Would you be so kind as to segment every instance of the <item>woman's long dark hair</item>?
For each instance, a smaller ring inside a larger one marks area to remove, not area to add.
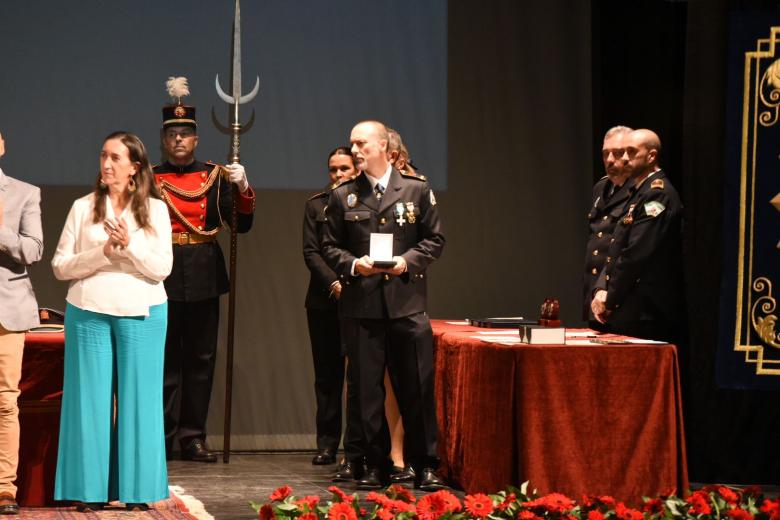
[[[107,136],[103,141],[119,140],[128,148],[130,160],[141,165],[133,177],[136,187],[135,191],[129,193],[131,210],[137,223],[144,229],[151,229],[149,213],[148,198],[160,199],[161,197],[153,176],[152,170],[144,144],[136,135],[125,131],[116,131]],[[108,189],[101,181],[101,175],[99,171],[93,191],[94,196],[93,223],[103,222],[106,213],[105,202]]]

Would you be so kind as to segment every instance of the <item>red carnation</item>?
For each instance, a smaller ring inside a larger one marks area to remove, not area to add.
[[[743,509],[739,508],[735,508],[726,511],[726,515],[730,518],[734,520],[754,520],[754,516],[747,511]]]
[[[466,495],[464,502],[466,511],[476,518],[484,518],[493,512],[494,508],[492,500],[486,495],[482,493],[478,493],[473,495]]]
[[[328,513],[329,520],[357,520],[357,515],[354,508],[348,503],[344,502],[339,502],[332,505]]]
[[[259,511],[258,516],[259,520],[274,520],[275,518],[273,507],[269,504],[264,504]]]
[[[337,486],[331,486],[327,489],[329,491],[339,498],[341,502],[347,502],[352,503],[352,496],[348,495]]]
[[[303,513],[299,518],[298,516],[298,520],[318,520],[318,516],[315,513],[311,512],[305,512],[307,513]]]
[[[291,495],[293,489],[289,486],[283,486],[276,489],[268,498],[272,501],[282,501],[286,498]]]
[[[587,516],[587,520],[604,520],[604,515],[600,512],[597,510],[592,510],[588,512]]]
[[[447,505],[443,498],[437,492],[424,496],[418,500],[415,508],[419,520],[434,520],[445,513]]]
[[[531,511],[527,510],[523,510],[519,512],[518,516],[518,520],[541,520],[539,516],[538,516]]]
[[[738,495],[732,490],[724,486],[720,486],[717,490],[719,495],[729,504],[736,504],[739,499]]]
[[[615,512],[618,519],[623,520],[643,520],[644,518],[643,513],[637,510],[626,507],[623,502],[618,502],[615,507]]]
[[[613,497],[606,495],[597,498],[598,502],[599,502],[603,505],[609,508],[613,508],[616,504],[616,500]]]
[[[708,495],[701,491],[696,491],[689,497],[685,501],[691,505],[691,507],[688,512],[697,515],[707,515],[711,514],[711,508],[709,502]]]
[[[764,500],[760,508],[760,512],[766,513],[770,520],[780,520],[780,498],[773,501],[768,499]]]

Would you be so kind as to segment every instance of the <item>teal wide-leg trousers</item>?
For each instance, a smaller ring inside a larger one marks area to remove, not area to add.
[[[162,402],[163,367],[167,321],[167,303],[150,307],[149,316],[123,317],[87,311],[68,304],[65,319],[65,368],[58,455],[54,499],[88,502],[106,502],[117,500],[127,503],[151,503],[168,497]]]

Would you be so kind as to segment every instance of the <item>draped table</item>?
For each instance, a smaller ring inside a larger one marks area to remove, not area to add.
[[[689,487],[686,461],[677,350],[670,344],[551,345],[508,345],[492,342],[479,332],[489,330],[434,319],[436,397],[442,475],[468,492],[496,492],[509,484],[518,486],[526,480],[542,494],[558,491],[578,500],[584,494],[609,495],[632,504],[641,504],[641,497],[674,491],[681,493]],[[506,333],[517,335],[516,329]]]
[[[17,500],[22,506],[37,507],[53,504],[53,491],[56,463],[63,376],[64,348],[64,332],[34,332],[26,334],[20,387],[21,393],[19,398],[20,446],[17,486]]]

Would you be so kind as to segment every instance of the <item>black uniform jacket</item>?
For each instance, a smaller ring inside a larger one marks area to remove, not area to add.
[[[306,202],[303,223],[303,255],[305,263],[310,272],[310,279],[305,302],[305,307],[309,309],[336,309],[337,301],[331,295],[330,285],[339,278],[325,261],[322,255],[322,233],[326,220],[325,211],[329,194],[333,186],[329,185],[325,190],[314,195]]]
[[[214,240],[208,243],[173,245],[173,267],[171,273],[164,283],[169,300],[190,302],[216,297],[227,292],[229,288],[224,256],[218,242]],[[201,196],[185,197],[164,189],[168,204],[173,232],[191,231],[176,214],[171,204],[196,228],[208,231],[230,224],[232,204],[232,185],[218,173],[210,188]],[[198,190],[202,182],[208,182],[210,175],[219,165],[196,161],[187,166],[180,167],[167,162],[153,168],[158,186],[162,180],[188,191]],[[255,193],[250,189],[239,197],[238,222],[237,232],[244,233],[252,228]]]
[[[617,188],[606,175],[594,185],[593,190],[592,206],[587,216],[590,233],[586,247],[585,260],[585,268],[583,282],[583,320],[594,320],[590,306],[594,293],[595,286],[602,271],[608,262],[612,261],[608,254],[616,223],[623,216],[623,207],[629,196],[629,181]]]
[[[339,302],[339,312],[342,317],[378,319],[403,317],[425,311],[427,298],[426,268],[442,254],[445,241],[434,196],[424,177],[411,174],[402,174],[393,169],[382,199],[377,201],[365,173],[342,183],[331,192],[326,212],[327,221],[323,238],[323,252],[326,260],[342,281],[342,293]],[[379,274],[366,277],[350,275],[353,261],[369,253],[371,232],[393,233],[393,256],[403,256],[407,263],[407,271],[399,276]]]
[[[658,170],[643,181],[641,185],[631,187],[629,197],[624,206],[624,211],[615,228],[613,242],[608,253],[612,260],[603,271],[597,283],[597,288],[607,290],[606,308],[613,313],[607,320],[614,324],[644,320],[664,320],[670,322],[679,321],[683,311],[682,284],[682,204],[677,192],[663,172]]]

